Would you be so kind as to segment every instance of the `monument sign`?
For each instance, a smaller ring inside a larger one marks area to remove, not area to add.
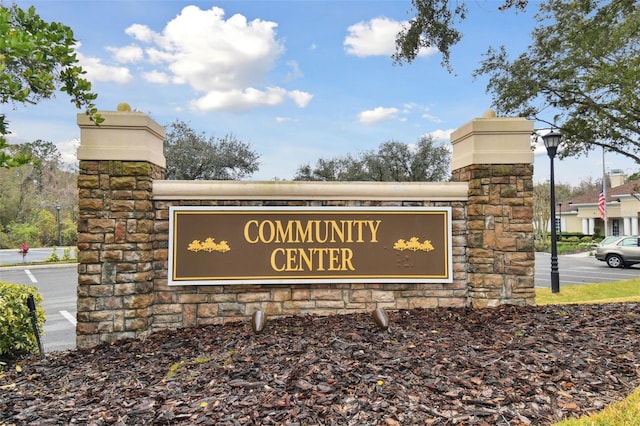
[[[451,227],[451,208],[413,207],[391,208],[369,207],[188,207],[172,206],[170,210],[169,239],[169,285],[259,284],[337,282],[355,283],[406,282],[420,283],[433,282],[452,282]]]

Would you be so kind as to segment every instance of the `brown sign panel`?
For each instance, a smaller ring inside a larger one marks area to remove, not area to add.
[[[251,207],[171,207],[169,239],[169,285],[218,284],[345,282],[452,282],[451,229],[451,208],[411,208]]]

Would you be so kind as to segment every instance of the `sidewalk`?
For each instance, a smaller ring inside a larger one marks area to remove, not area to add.
[[[570,254],[562,254],[562,256],[577,257],[592,257],[595,253],[595,249],[593,249],[588,251]]]
[[[595,253],[595,249],[593,249],[583,252],[574,253],[566,254],[558,254],[558,256],[567,257],[593,257]],[[550,256],[550,252],[535,252],[539,254]]]

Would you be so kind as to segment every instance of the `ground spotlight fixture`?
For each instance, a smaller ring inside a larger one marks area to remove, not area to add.
[[[251,325],[254,332],[254,333],[259,334],[263,331],[266,325],[266,316],[264,312],[260,310],[257,311],[253,313],[251,320]]]
[[[378,327],[384,330],[388,329],[389,325],[389,321],[388,317],[385,312],[382,308],[376,308],[372,313],[373,318]]]

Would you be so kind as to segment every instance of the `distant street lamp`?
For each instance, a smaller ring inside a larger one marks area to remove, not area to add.
[[[60,215],[61,205],[59,204],[56,205],[57,221],[57,225],[58,243],[58,247],[61,247],[62,245],[61,232],[61,228]]]
[[[558,240],[561,241],[562,239],[562,200],[560,200],[558,201],[559,211],[559,220],[558,225],[559,233]]]
[[[563,136],[558,132],[552,130],[552,131],[542,136],[543,141],[550,159],[550,200],[552,225],[551,228],[551,287],[552,293],[558,293],[560,289],[559,283],[556,232],[555,220],[556,216],[555,207],[556,202],[555,197],[554,161],[554,160],[558,147],[560,144]]]

